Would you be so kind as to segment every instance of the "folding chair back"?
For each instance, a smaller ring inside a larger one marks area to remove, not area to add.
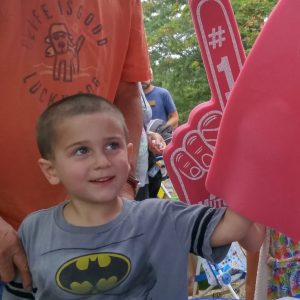
[[[217,264],[213,264],[202,258],[198,257],[194,289],[194,295],[196,295],[198,283],[197,280],[198,279],[197,274],[200,274],[201,268],[204,270],[207,281],[208,281],[209,287],[200,294],[204,295],[214,288],[227,288],[234,297],[236,299],[240,299],[239,295],[235,291],[232,286],[232,283],[240,281],[238,289],[245,283],[246,271],[246,258],[245,254],[237,242],[232,244],[228,253],[223,261]]]

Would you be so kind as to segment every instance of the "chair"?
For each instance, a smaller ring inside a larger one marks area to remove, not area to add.
[[[245,283],[246,271],[246,258],[245,254],[241,248],[238,243],[234,242],[230,248],[228,253],[223,261],[217,264],[213,264],[202,258],[198,257],[195,280],[194,286],[193,297],[198,296],[202,297],[215,288],[224,288],[228,290],[235,299],[241,299],[236,291],[240,289]],[[208,283],[209,287],[203,291],[199,291],[198,285],[199,281],[202,281],[204,274]],[[234,290],[232,286],[233,283],[238,283]],[[202,269],[205,273],[201,273]]]

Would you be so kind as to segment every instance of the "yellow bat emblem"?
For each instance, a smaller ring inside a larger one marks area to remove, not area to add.
[[[56,274],[56,282],[60,288],[70,293],[83,295],[96,294],[100,294],[114,288],[126,279],[130,272],[131,268],[130,260],[124,255],[113,253],[96,253],[74,258],[61,265]]]

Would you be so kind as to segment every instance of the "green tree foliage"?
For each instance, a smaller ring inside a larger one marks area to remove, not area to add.
[[[257,37],[260,31],[262,26],[277,2],[277,0],[235,0],[231,2],[236,16],[237,22],[239,26],[239,30],[246,53],[250,53],[249,52]]]
[[[167,88],[171,93],[175,101],[180,117],[181,122],[186,122],[191,109],[201,102],[210,100],[210,92],[195,33],[193,24],[188,5],[186,0],[144,0],[143,4],[145,23],[151,63],[154,75],[154,84]],[[249,52],[265,20],[278,0],[232,0],[232,4],[235,14],[246,53]]]

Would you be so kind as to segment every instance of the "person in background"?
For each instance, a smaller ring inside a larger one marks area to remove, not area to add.
[[[292,239],[284,234],[274,229],[268,228],[266,233],[266,237],[260,252],[258,267],[257,278],[256,276],[255,300],[266,299],[274,300],[285,297],[291,297],[300,298],[300,242]]]
[[[264,228],[256,224],[227,208],[214,209],[199,205],[189,205],[179,202],[155,199],[143,201],[132,201],[120,196],[120,191],[128,177],[133,146],[128,140],[128,132],[124,118],[116,106],[102,98],[89,94],[81,94],[68,97],[48,107],[42,114],[37,123],[37,142],[40,154],[38,164],[51,186],[62,184],[66,190],[67,199],[54,207],[32,213],[22,222],[19,232],[19,236],[28,257],[29,266],[32,271],[34,289],[31,293],[23,289],[19,277],[5,287],[4,300],[31,299],[41,300],[48,299],[171,299],[178,300],[187,299],[187,282],[186,273],[188,252],[192,252],[214,262],[221,261],[226,254],[232,241],[239,240],[243,247],[249,250],[257,250],[264,238]]]
[[[149,164],[149,155],[162,155],[163,150],[166,146],[165,142],[163,138],[159,133],[153,132],[148,130],[148,125],[151,120],[152,114],[151,108],[145,97],[143,90],[139,82],[139,87],[141,95],[141,101],[144,119],[144,125],[142,131],[140,143],[139,152],[136,169],[136,176],[139,181],[137,193],[134,200],[142,201],[150,197],[149,190],[149,178],[148,174]]]
[[[152,111],[152,119],[159,119],[163,120],[174,129],[178,126],[179,118],[177,110],[174,102],[168,90],[164,88],[152,85],[153,78],[142,82],[142,86],[147,100],[151,107]],[[152,70],[149,71],[152,73]]]
[[[116,105],[123,112],[129,131],[129,141],[133,143],[133,153],[128,181],[124,183],[122,194],[133,199],[136,182],[134,178],[137,155],[142,126],[142,115],[139,92],[137,82],[149,79],[149,61],[140,0],[104,1],[97,0],[93,1],[13,0],[1,0],[0,5],[0,39],[1,43],[0,54],[0,83],[2,98],[0,114],[0,134],[6,145],[1,147],[0,206],[0,280],[10,282],[15,276],[15,271],[19,270],[25,287],[32,286],[26,258],[15,231],[25,216],[33,211],[52,206],[65,198],[65,192],[60,185],[50,188],[36,164],[38,152],[34,144],[34,129],[37,118],[46,107],[68,95],[85,92],[103,96]]]

